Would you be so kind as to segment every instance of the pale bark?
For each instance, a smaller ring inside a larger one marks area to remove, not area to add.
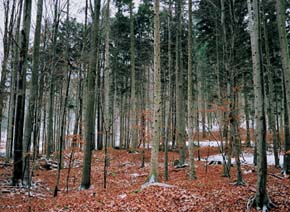
[[[257,185],[256,194],[254,198],[256,207],[261,209],[270,206],[270,201],[269,199],[266,184],[267,186],[267,168],[266,145],[266,124],[264,102],[264,95],[262,58],[261,39],[261,29],[260,8],[260,4],[259,0],[252,0],[254,1],[248,0],[248,10],[250,19],[250,30],[251,44],[253,67],[254,93],[255,97],[255,118],[256,128],[255,135],[257,147]]]
[[[1,70],[0,91],[0,137],[1,139],[2,126],[4,107],[4,103],[6,99],[5,84],[7,80],[7,67],[9,60],[10,50],[12,43],[12,35],[14,20],[14,15],[16,6],[16,2],[17,1],[13,0],[12,5],[11,12],[10,9],[10,0],[5,0],[7,1],[3,1],[4,11],[4,23],[3,44],[3,57]],[[10,14],[10,21],[9,18],[9,12]],[[1,144],[1,140],[0,138],[0,142]]]
[[[160,26],[159,7],[160,3],[159,0],[155,0],[154,3],[154,82],[155,80],[154,87],[154,114],[153,131],[154,129],[153,136],[153,143],[151,151],[151,160],[149,177],[148,179],[150,183],[157,182],[158,180],[158,162],[159,140],[160,136],[161,128],[160,130],[161,118],[161,104],[162,106],[161,97],[161,81],[160,58]]]
[[[15,110],[16,95],[17,79],[17,69],[19,58],[19,50],[18,46],[14,43],[13,48],[14,49],[13,56],[14,58],[12,62],[13,63],[12,67],[13,69],[11,75],[11,90],[10,94],[9,119],[7,133],[6,155],[7,160],[12,157],[12,152],[14,140],[14,136]],[[22,11],[23,1],[19,1],[18,10],[18,15],[16,23],[15,40],[18,43],[20,43],[20,28],[22,17],[21,13]]]
[[[110,120],[110,93],[111,81],[110,77],[111,73],[110,64],[110,50],[109,46],[110,32],[110,0],[108,0],[106,6],[106,10],[105,19],[106,23],[105,28],[105,54],[104,81],[104,106],[103,110],[104,114],[104,126],[105,132],[110,132],[111,125]],[[106,133],[106,136],[109,136],[109,138],[105,138],[108,142],[110,137],[109,134],[110,133]]]

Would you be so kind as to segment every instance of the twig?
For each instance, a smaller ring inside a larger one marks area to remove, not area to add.
[[[270,173],[271,174],[267,174],[269,175],[279,179],[281,180],[285,179],[283,177]]]

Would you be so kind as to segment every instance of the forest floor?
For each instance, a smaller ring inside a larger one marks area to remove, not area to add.
[[[163,163],[164,153],[160,152],[159,157],[160,164],[159,171],[160,182],[171,185],[174,187],[160,186],[151,186],[141,189],[149,173],[150,151],[145,150],[145,167],[141,169],[142,153],[129,153],[124,150],[109,149],[110,157],[110,165],[108,169],[107,187],[105,190],[103,182],[104,153],[100,151],[94,151],[92,162],[92,169],[91,179],[92,185],[89,190],[79,191],[79,187],[81,179],[82,165],[81,161],[83,154],[82,152],[75,152],[75,163],[76,167],[72,168],[69,180],[69,192],[66,191],[67,168],[62,169],[61,173],[60,190],[57,197],[53,198],[53,194],[57,170],[40,170],[36,164],[36,169],[33,179],[34,184],[31,189],[29,197],[27,189],[10,187],[9,184],[12,172],[12,165],[5,165],[3,159],[0,159],[0,191],[0,211],[41,211],[137,211],[145,212],[166,211],[170,212],[195,211],[211,212],[216,211],[245,211],[248,199],[255,194],[256,186],[256,174],[252,165],[242,165],[245,186],[235,186],[235,167],[231,168],[231,172],[232,178],[222,177],[223,165],[209,165],[205,160],[195,161],[197,179],[193,181],[188,180],[189,167],[181,168],[175,168],[172,162],[178,158],[178,152],[169,152],[169,180],[165,182],[163,177],[164,171],[164,167]],[[290,182],[289,178],[285,178],[280,173],[281,170],[272,166],[268,166],[268,191],[272,201],[276,204],[277,208],[271,211],[290,211]],[[211,155],[219,154],[217,147],[201,147],[201,158],[205,158]],[[66,162],[70,152],[66,152]]]

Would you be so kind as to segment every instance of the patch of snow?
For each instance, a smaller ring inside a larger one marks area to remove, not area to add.
[[[253,153],[243,152],[240,157],[241,163],[244,164],[253,165],[254,157]],[[270,165],[275,165],[275,161],[274,156],[272,152],[267,151],[267,164]],[[212,155],[208,157],[207,161],[223,161],[223,158],[221,154],[216,154],[218,155]],[[280,165],[282,168],[284,157],[284,155],[280,154],[279,157]],[[231,158],[232,163],[235,164],[235,158]]]
[[[122,194],[117,196],[119,197],[117,198],[123,199],[127,197],[127,194]]]
[[[200,147],[209,147],[207,146],[213,147],[217,147],[221,146],[221,141],[210,141],[206,140],[208,141],[200,141],[199,143]],[[196,141],[193,142],[195,143],[193,144],[198,145],[198,142]]]
[[[156,186],[166,188],[173,188],[177,187],[169,184],[154,182],[150,183],[151,177],[149,181],[149,182],[146,183],[141,186],[141,188],[142,190],[150,186]]]
[[[252,173],[252,170],[245,170],[244,169],[243,174],[247,174]]]
[[[155,178],[154,175],[151,175],[151,176],[148,183],[151,184],[155,182]]]

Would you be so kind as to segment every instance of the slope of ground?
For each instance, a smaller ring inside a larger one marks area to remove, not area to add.
[[[108,169],[108,181],[106,190],[103,187],[103,160],[104,156],[102,152],[94,152],[94,156],[92,162],[92,185],[90,189],[85,191],[78,191],[81,178],[81,168],[82,152],[75,153],[76,166],[71,171],[69,181],[69,192],[66,191],[66,182],[68,169],[64,168],[61,173],[61,182],[59,194],[56,198],[52,197],[55,184],[56,170],[37,170],[34,175],[33,180],[34,184],[31,189],[29,198],[27,189],[14,188],[9,186],[9,180],[11,176],[12,166],[0,166],[0,211],[84,211],[146,211],[150,212],[155,211],[168,211],[172,212],[191,211],[245,211],[248,199],[255,194],[256,173],[254,171],[254,167],[247,165],[243,165],[244,177],[247,186],[238,186],[234,185],[235,175],[235,168],[231,169],[232,179],[221,177],[223,165],[207,165],[206,161],[196,161],[196,167],[197,179],[193,181],[188,181],[188,167],[180,169],[174,168],[173,161],[179,158],[177,152],[170,152],[169,157],[169,181],[165,182],[163,176],[164,169],[163,160],[164,154],[160,152],[160,181],[174,187],[158,186],[151,186],[141,189],[141,185],[146,181],[147,174],[149,173],[149,164],[150,152],[146,149],[145,156],[145,167],[140,169],[142,154],[129,153],[123,150],[116,150],[110,149],[110,165]],[[280,170],[269,165],[268,188],[272,200],[278,207],[272,211],[290,211],[290,199],[289,197],[290,185],[289,179],[281,177]],[[217,147],[203,147],[201,150],[201,158],[219,153]],[[2,159],[0,164],[4,164]]]

